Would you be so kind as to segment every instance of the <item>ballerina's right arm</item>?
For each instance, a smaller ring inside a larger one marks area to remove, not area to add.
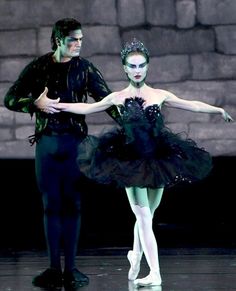
[[[59,103],[55,105],[55,108],[61,111],[73,113],[78,114],[88,114],[103,111],[110,107],[110,106],[114,105],[113,100],[114,97],[116,93],[114,92],[105,97],[105,98],[98,102],[90,103]]]

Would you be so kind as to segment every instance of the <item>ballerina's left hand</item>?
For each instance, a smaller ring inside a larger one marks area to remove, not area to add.
[[[230,122],[234,121],[232,117],[224,110],[223,109],[222,116],[226,122]]]

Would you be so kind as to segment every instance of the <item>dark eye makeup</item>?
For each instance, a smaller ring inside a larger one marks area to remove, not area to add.
[[[138,68],[142,68],[146,66],[147,62],[145,62],[137,66],[133,64],[131,64],[127,62],[127,64],[126,62],[127,67],[132,68],[132,69],[138,67]]]

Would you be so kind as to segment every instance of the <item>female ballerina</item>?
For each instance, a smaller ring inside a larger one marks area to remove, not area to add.
[[[98,137],[88,136],[80,146],[78,160],[81,171],[90,178],[100,183],[116,183],[120,186],[125,187],[130,205],[135,217],[133,249],[129,251],[127,256],[130,263],[130,267],[127,278],[134,281],[135,286],[156,286],[162,283],[160,272],[157,243],[152,227],[153,216],[161,201],[164,189],[182,181],[192,182],[206,177],[212,168],[211,158],[208,152],[198,147],[193,140],[186,139],[172,132],[165,126],[161,110],[163,105],[196,112],[215,114],[220,114],[226,122],[233,121],[232,117],[222,108],[213,106],[199,101],[184,100],[165,90],[151,88],[145,82],[149,61],[149,52],[142,42],[135,39],[131,42],[126,44],[121,51],[121,57],[124,69],[129,81],[128,87],[118,92],[112,93],[99,102],[89,104],[81,103],[59,103],[52,108],[48,108],[48,113],[54,113],[60,110],[77,114],[87,114],[102,111],[113,105],[118,107],[122,120],[122,126]],[[145,278],[137,279],[140,269],[140,263],[143,252],[151,272]],[[45,95],[39,98],[47,98]]]

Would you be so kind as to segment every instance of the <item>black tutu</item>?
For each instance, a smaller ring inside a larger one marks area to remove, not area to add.
[[[77,160],[80,170],[89,178],[99,183],[106,184],[115,184],[122,187],[129,187],[131,186],[155,188],[172,186],[177,183],[182,181],[191,182],[200,180],[207,176],[212,168],[212,159],[208,152],[203,149],[198,147],[194,141],[186,138],[180,134],[176,134],[170,131],[164,124],[163,117],[157,104],[145,107],[143,98],[136,97],[126,99],[125,104],[120,106],[120,110],[123,124],[121,128],[116,128],[98,137],[90,135],[83,140],[79,147],[79,154]]]

